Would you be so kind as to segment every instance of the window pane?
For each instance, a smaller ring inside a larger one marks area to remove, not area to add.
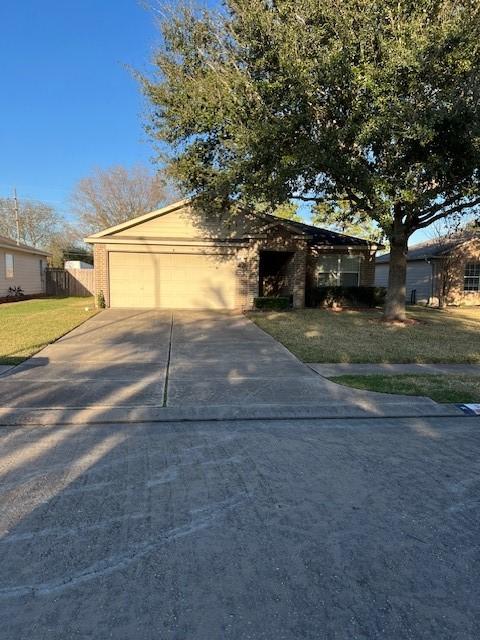
[[[465,274],[464,272],[465,277],[472,276],[480,276],[480,262],[476,263],[467,263],[465,266]]]
[[[464,291],[479,291],[480,277],[465,277],[464,280]]]
[[[358,286],[358,273],[349,273],[345,272],[340,274],[340,282],[342,286]]]
[[[318,257],[317,262],[317,272],[336,272],[338,269],[338,258],[339,258],[338,254],[332,254],[330,255],[323,255]]]
[[[342,271],[349,272],[358,273],[360,268],[360,257],[356,256],[342,255],[340,258],[340,270]]]
[[[14,266],[13,255],[11,254],[5,254],[5,277],[8,278],[13,278],[14,276]]]
[[[327,273],[323,272],[317,274],[317,286],[336,286],[338,283],[338,275],[334,272],[329,272]]]

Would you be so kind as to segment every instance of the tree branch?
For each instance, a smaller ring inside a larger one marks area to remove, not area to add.
[[[420,223],[415,227],[418,229],[424,228],[428,226],[434,222],[448,216],[461,211],[466,208],[470,208],[480,204],[480,196],[474,200],[468,203],[463,203],[451,208],[436,215],[430,216],[423,219],[419,217]]]

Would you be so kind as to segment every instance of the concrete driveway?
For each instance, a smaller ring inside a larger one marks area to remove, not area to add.
[[[3,640],[108,640],[397,640],[477,640],[480,636],[478,558],[480,470],[480,418],[312,421],[125,424],[0,429],[0,634]]]
[[[0,377],[0,420],[5,424],[20,419],[24,412],[34,412],[40,422],[65,421],[87,421],[200,417],[223,418],[246,417],[318,417],[340,415],[427,415],[448,411],[428,399],[395,396],[358,391],[329,382],[299,361],[283,346],[242,315],[214,312],[181,312],[106,310],[47,347],[34,357]]]

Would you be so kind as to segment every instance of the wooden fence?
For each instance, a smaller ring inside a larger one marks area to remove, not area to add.
[[[50,268],[46,270],[46,291],[47,295],[56,296],[83,296],[87,297],[94,294],[94,269],[71,269],[67,270],[58,268]]]

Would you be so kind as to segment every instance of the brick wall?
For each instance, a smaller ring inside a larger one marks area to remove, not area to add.
[[[104,244],[95,244],[93,253],[94,257],[95,279],[95,297],[101,292],[103,292],[105,298],[106,306],[109,307],[109,296],[108,273],[108,253]]]
[[[457,260],[455,262],[455,272],[453,278],[453,284],[449,294],[447,302],[450,304],[473,305],[480,305],[480,292],[464,291],[464,281],[465,267],[467,263],[480,263],[480,239],[473,239],[461,245],[456,251]]]
[[[374,286],[375,282],[375,259],[376,251],[370,251],[372,250],[362,252],[363,258],[360,264],[360,286]]]

